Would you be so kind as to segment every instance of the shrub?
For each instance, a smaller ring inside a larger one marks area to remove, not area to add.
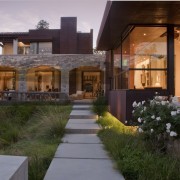
[[[138,103],[134,102],[133,104],[134,110],[133,109],[133,114],[139,125],[138,131],[143,134],[146,140],[150,140],[151,145],[154,149],[163,152],[161,151],[166,151],[167,147],[167,143],[169,139],[178,138],[180,137],[180,109],[175,105],[174,104],[164,100],[161,97],[157,96],[154,99],[148,102],[143,101]]]
[[[99,116],[103,116],[108,110],[108,103],[105,97],[104,96],[100,96],[95,100],[93,102],[93,111]]]

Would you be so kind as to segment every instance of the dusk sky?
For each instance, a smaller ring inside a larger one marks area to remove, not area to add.
[[[34,29],[38,22],[42,19],[46,20],[50,25],[50,29],[60,29],[60,17],[77,17],[77,31],[88,32],[92,29],[94,30],[93,37],[94,41],[93,46],[96,47],[96,41],[104,11],[107,0],[8,0],[4,1],[0,0],[0,20],[1,24],[0,28],[0,32],[26,32],[30,29]]]

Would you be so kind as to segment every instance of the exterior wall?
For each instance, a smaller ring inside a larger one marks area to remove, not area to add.
[[[28,70],[35,67],[42,66],[48,66],[52,67],[61,71],[61,78],[55,80],[57,81],[61,81],[61,86],[64,82],[63,89],[62,88],[61,91],[69,93],[69,75],[66,74],[70,72],[70,70],[83,66],[87,66],[98,67],[102,70],[104,69],[105,56],[103,55],[95,55],[91,54],[87,55],[81,54],[77,54],[75,55],[18,55],[0,56],[0,66],[6,66],[11,67],[17,70],[16,90],[22,91],[23,92],[27,91],[28,88],[26,82],[28,78],[27,75]],[[62,78],[66,76],[66,81]],[[63,70],[64,74],[62,76],[62,72]],[[32,81],[32,77],[28,77],[31,79]],[[79,90],[79,86],[78,84],[78,88]]]
[[[152,90],[125,90],[121,89],[123,90],[113,90],[109,92],[109,100],[110,112],[122,122],[125,123],[125,121],[128,121],[129,125],[133,120],[132,113],[133,108],[132,105],[134,101],[140,102],[140,101],[152,99],[155,95],[155,92],[159,92],[161,96],[162,95],[168,95],[168,92],[165,90],[160,90],[156,89]]]
[[[77,26],[77,18],[71,17],[62,17],[61,20],[61,25],[60,42],[60,53],[63,54],[76,54],[77,52],[77,34],[76,30]]]
[[[4,45],[3,49],[2,54],[7,55],[13,54],[13,43],[8,43],[4,44]]]
[[[55,54],[60,54],[60,40],[59,42],[60,36],[60,30],[56,29],[45,29],[41,30],[29,30],[29,37],[32,41],[33,42],[52,42],[52,53]]]
[[[77,41],[78,43],[77,52],[83,54],[92,54],[93,40],[92,42],[93,36],[93,31],[92,29],[90,33],[78,33],[78,41]]]

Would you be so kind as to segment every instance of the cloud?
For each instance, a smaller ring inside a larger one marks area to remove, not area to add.
[[[82,22],[78,22],[77,29],[79,31],[86,32],[90,32],[90,29],[92,29],[92,25],[90,25],[90,23],[83,21]]]

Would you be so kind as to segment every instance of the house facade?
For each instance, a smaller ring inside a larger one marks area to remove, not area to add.
[[[97,49],[107,51],[106,60],[106,96],[108,97],[111,113],[123,122],[132,120],[132,103],[135,101],[141,101],[150,99],[154,97],[156,93],[157,93],[163,96],[172,95],[180,96],[180,84],[178,79],[180,76],[180,2],[176,1],[108,1],[106,7],[102,21],[97,41]]]
[[[61,92],[66,93],[69,95],[76,93],[76,91],[86,91],[86,98],[92,98],[96,96],[100,86],[103,91],[104,89],[104,67],[105,55],[93,54],[93,30],[91,29],[89,33],[77,32],[77,17],[61,17],[61,29],[40,29],[30,30],[27,32],[0,33],[0,44],[2,48],[2,55],[0,55],[0,92],[4,91],[29,92]]]

